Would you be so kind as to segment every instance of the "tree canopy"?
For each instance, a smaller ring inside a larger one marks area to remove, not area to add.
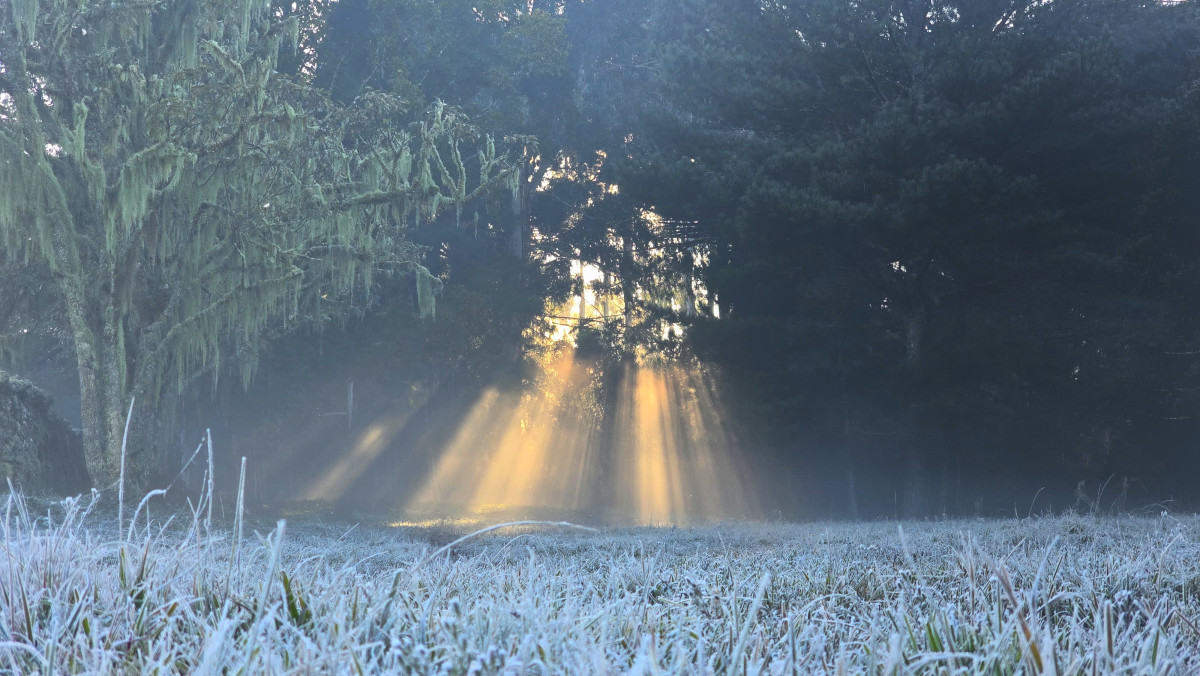
[[[408,101],[370,92],[348,107],[332,102],[323,92],[274,70],[280,49],[297,41],[298,20],[276,20],[265,1],[82,3],[30,0],[11,4],[1,18],[0,174],[7,191],[0,212],[0,242],[11,263],[44,263],[52,277],[76,354],[88,470],[97,484],[115,478],[127,406],[138,397],[156,417],[171,410],[171,401],[205,375],[218,376],[222,361],[234,361],[248,380],[265,338],[302,324],[371,305],[371,285],[376,274],[416,274],[422,314],[433,314],[433,284],[406,232],[413,225],[470,202],[492,186],[513,184],[513,164],[456,111],[438,102],[414,120]],[[139,473],[151,470],[154,459],[138,458]]]
[[[655,128],[643,137],[649,162],[634,183],[659,199],[653,179],[694,158],[693,189],[670,208],[698,214],[723,243],[706,279],[722,301],[723,317],[692,332],[698,350],[740,372],[768,416],[799,445],[828,449],[826,462],[853,463],[856,452],[909,477],[901,490],[913,515],[946,508],[945,490],[938,505],[924,503],[938,492],[918,484],[962,462],[1016,474],[1035,466],[1040,477],[1128,471],[1150,458],[1178,459],[1144,435],[1194,411],[1195,366],[1171,355],[1196,343],[1197,253],[1191,198],[1169,184],[1196,173],[1196,158],[1170,152],[1170,145],[1192,138],[1178,125],[1197,74],[1195,6],[1077,1],[1046,3],[816,2],[798,6],[694,2],[663,30]],[[822,453],[798,448],[791,452],[820,463]]]
[[[1018,484],[1068,486],[1118,475],[1145,482],[1146,495],[1186,494],[1175,467],[1194,468],[1200,369],[1200,229],[1200,16],[1195,3],[1106,0],[818,0],[797,4],[748,0],[351,0],[73,3],[66,0],[18,0],[0,13],[0,184],[11,186],[0,209],[5,295],[0,298],[0,358],[17,356],[24,329],[72,346],[79,378],[89,472],[110,479],[130,396],[164,413],[184,394],[236,370],[248,381],[273,338],[338,318],[362,317],[393,353],[382,359],[376,340],[346,338],[338,349],[390,362],[414,391],[471,374],[472,385],[535,354],[560,353],[563,336],[591,373],[594,390],[580,400],[609,410],[632,363],[677,361],[722,373],[746,450],[795,470],[797,505],[840,515],[967,512]],[[619,437],[619,414],[587,412],[598,439]],[[280,373],[297,370],[307,339],[301,335],[274,362]],[[444,288],[438,322],[414,323]],[[410,313],[393,284],[400,279],[416,296]]]

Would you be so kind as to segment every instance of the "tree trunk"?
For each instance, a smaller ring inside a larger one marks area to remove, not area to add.
[[[923,341],[927,320],[927,311],[923,305],[917,308],[909,315],[906,333],[906,359],[909,365],[915,365],[920,361]]]
[[[43,172],[49,182],[46,196],[49,203],[45,206],[53,216],[50,227],[53,253],[49,262],[62,297],[75,348],[80,386],[81,414],[85,464],[92,486],[105,485],[111,473],[104,445],[103,414],[99,377],[99,356],[95,334],[88,320],[86,267],[81,261],[75,238],[74,214],[62,187],[45,157],[46,137],[41,127],[32,89],[17,87],[12,96],[17,112],[18,129],[24,141],[26,155],[30,160],[29,170]],[[15,82],[27,82],[29,78],[25,49],[14,50],[12,61],[6,64]]]
[[[532,217],[528,207],[530,186],[526,178],[526,171],[523,164],[520,173],[520,184],[512,199],[513,224],[509,234],[508,246],[510,255],[524,261],[526,255],[528,234],[530,230],[529,223]]]
[[[586,268],[585,270],[586,263],[581,257],[579,260],[579,298],[577,330],[582,330],[586,325],[588,309],[586,298],[587,289]]]
[[[513,224],[509,234],[509,252],[511,256],[523,260],[525,255],[526,225],[524,221],[519,218]]]
[[[843,451],[846,461],[846,482],[849,513],[851,519],[857,521],[859,517],[859,510],[857,498],[857,490],[855,470],[855,448],[851,428],[845,379],[844,374],[841,383],[843,418],[843,428],[842,433]]]
[[[906,456],[905,462],[903,496],[903,516],[907,519],[916,519],[926,515],[926,495],[924,459],[924,452],[917,448],[914,442],[910,441]]]
[[[697,313],[697,299],[694,286],[695,282],[695,266],[693,260],[688,260],[689,268],[686,278],[686,300],[684,312],[687,317],[694,317]],[[689,258],[692,253],[691,249],[688,249]]]
[[[104,380],[103,403],[105,435],[105,449],[111,472],[115,474],[114,479],[119,478],[126,407],[129,405],[126,399],[122,362],[124,354],[119,320],[109,301],[103,319],[104,350],[100,357],[100,365]]]
[[[846,456],[846,482],[849,513],[849,517],[856,522],[859,518],[859,510],[857,498],[857,491],[855,469],[855,462],[852,453],[848,452]]]
[[[611,294],[611,273],[606,269],[603,274],[603,278],[604,292],[601,299],[601,309],[603,322],[607,322],[610,311],[609,298]]]
[[[103,422],[103,409],[99,379],[99,356],[95,342],[95,336],[87,320],[84,295],[78,284],[67,272],[59,276],[59,286],[63,294],[66,312],[73,336],[79,377],[81,402],[80,406],[85,464],[93,487],[106,486],[115,476],[111,471],[106,453]]]
[[[631,225],[623,237],[623,249],[620,269],[624,309],[624,320],[625,332],[627,337],[626,344],[628,349],[628,336],[632,329],[633,321],[634,297],[634,273],[633,269],[634,257],[633,234]]]

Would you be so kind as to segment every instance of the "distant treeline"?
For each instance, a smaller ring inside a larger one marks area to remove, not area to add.
[[[798,509],[841,515],[990,513],[1030,501],[1043,485],[1042,507],[1134,506],[1158,500],[1200,498],[1200,395],[1200,20],[1196,4],[1094,0],[902,1],[616,0],[605,2],[488,3],[342,0],[332,10],[315,67],[316,80],[348,98],[371,86],[454,102],[495,128],[537,135],[540,157],[529,166],[528,215],[504,222],[505,233],[532,225],[532,265],[541,265],[546,290],[513,288],[513,293],[564,293],[570,273],[543,262],[582,259],[604,271],[610,294],[636,289],[639,314],[610,317],[606,331],[583,326],[580,337],[615,353],[689,351],[722,368],[745,443],[795,467]],[[713,307],[645,301],[651,288],[690,292],[701,283]],[[660,338],[663,321],[687,325],[681,347]],[[455,279],[454,247],[443,261]]]
[[[189,360],[180,389],[189,392],[199,370],[256,367],[278,383],[305,371],[313,349],[364,377],[383,372],[405,392],[474,387],[540,349],[563,316],[579,353],[593,365],[598,394],[580,406],[604,406],[623,363],[697,360],[718,372],[739,443],[760,464],[785,468],[793,513],[852,517],[1011,513],[1013,508],[1131,509],[1153,503],[1200,505],[1200,8],[1196,3],[1113,0],[809,0],[791,3],[760,0],[291,0],[274,4],[270,17],[295,29],[298,46],[276,39],[256,51],[235,40],[245,59],[269,47],[281,87],[275,120],[315,119],[346,107],[333,137],[345,176],[328,176],[326,192],[306,186],[277,191],[331,211],[353,207],[361,218],[403,221],[349,252],[356,268],[339,278],[318,246],[273,248],[250,236],[238,241],[237,254],[280,261],[308,275],[298,314],[214,327],[197,355],[225,346],[226,361]],[[301,334],[259,355],[268,338],[361,316],[390,342],[319,331]],[[227,379],[182,398],[180,424],[203,425],[193,401],[215,398],[227,413],[240,396]],[[388,173],[415,157],[418,164],[403,201]],[[432,276],[441,281],[435,321],[413,319],[427,315]],[[344,217],[322,211],[319,226],[350,227]],[[584,294],[596,307],[571,315],[571,298]],[[390,261],[387,276],[367,273],[379,261]],[[166,297],[161,278],[146,298]],[[282,123],[271,141],[296,132]]]

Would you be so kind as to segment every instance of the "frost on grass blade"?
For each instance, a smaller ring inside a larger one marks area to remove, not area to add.
[[[122,533],[113,512],[95,511],[76,500],[34,505],[11,493],[4,507],[0,582],[0,670],[17,673],[218,672],[262,673],[306,669],[321,673],[664,673],[773,674],[1196,673],[1200,668],[1200,518],[1184,517],[1101,519],[1076,516],[1017,521],[890,524],[733,525],[673,530],[647,528],[589,531],[531,522],[469,532],[339,523],[297,515],[285,528],[241,514],[213,515],[212,530],[206,530],[207,508],[149,519],[140,505]],[[257,537],[239,538],[242,521]]]

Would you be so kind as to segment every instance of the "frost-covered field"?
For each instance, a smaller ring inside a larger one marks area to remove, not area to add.
[[[146,528],[144,509],[135,527],[119,535],[112,512],[89,513],[84,503],[42,504],[36,509],[9,497],[3,518],[3,562],[0,566],[0,671],[19,673],[688,673],[1187,674],[1200,672],[1200,521],[1196,517],[1100,518],[1074,516],[1028,520],[849,524],[740,524],[684,529],[627,528],[586,531],[560,526],[528,526],[496,530],[453,542],[471,530],[447,525],[429,528],[366,526],[299,516],[285,524],[247,522],[240,540],[235,525],[206,527],[207,509]]]

